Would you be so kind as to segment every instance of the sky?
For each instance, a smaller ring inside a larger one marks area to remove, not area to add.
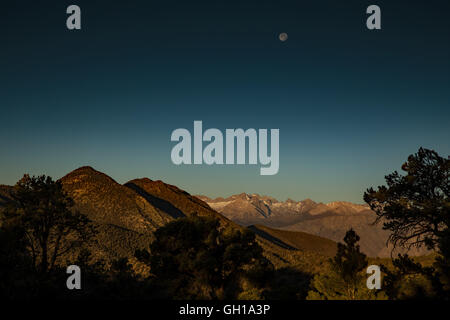
[[[0,7],[0,184],[14,184],[24,173],[49,175],[57,179],[80,166],[89,165],[122,183],[137,177],[147,177],[176,185],[192,194],[224,197],[243,192],[270,195],[280,200],[309,198],[323,202],[340,200],[362,203],[364,190],[383,184],[385,175],[400,169],[402,163],[421,146],[435,150],[446,158],[450,152],[450,4],[447,0],[397,1],[267,1],[94,1],[56,1],[2,1]],[[204,128],[280,129],[280,167],[277,175],[260,176],[260,165],[173,165],[170,155],[175,143],[169,140],[173,130],[183,127],[193,132],[193,120],[202,120]],[[372,4],[380,5],[382,30],[366,29],[366,8]],[[68,30],[66,9],[71,3],[81,7],[81,30]],[[282,43],[277,36],[282,32],[288,33],[288,40]]]

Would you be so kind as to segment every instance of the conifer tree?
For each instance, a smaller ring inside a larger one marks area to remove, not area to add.
[[[319,274],[314,277],[311,284],[311,290],[308,294],[307,300],[360,300],[385,299],[386,297],[383,293],[376,290],[369,290],[366,285],[366,275],[365,271],[367,267],[368,263],[366,255],[360,251],[360,247],[358,244],[360,238],[352,228],[346,234],[344,238],[344,243],[338,243],[338,249],[335,257],[329,261],[330,265],[330,269],[328,274]]]

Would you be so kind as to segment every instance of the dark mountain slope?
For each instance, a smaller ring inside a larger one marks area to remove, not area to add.
[[[205,216],[218,218],[223,223],[227,225],[231,224],[237,227],[239,227],[222,215],[211,208],[208,204],[173,185],[167,184],[159,180],[155,181],[145,178],[131,180],[124,185],[128,187],[144,197],[154,206],[168,212],[173,216],[177,217],[185,215],[190,216],[196,214],[199,216]]]
[[[286,249],[306,251],[314,252],[326,256],[335,256],[337,248],[337,243],[328,239],[302,232],[298,232],[275,229],[260,225],[247,227],[265,239],[270,241]]]

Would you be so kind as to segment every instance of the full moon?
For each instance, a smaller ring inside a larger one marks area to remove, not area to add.
[[[288,38],[288,37],[287,33],[283,33],[285,32],[279,34],[279,40],[283,42],[285,42]]]

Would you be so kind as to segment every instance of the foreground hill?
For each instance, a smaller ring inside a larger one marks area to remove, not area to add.
[[[132,255],[136,249],[146,248],[153,239],[153,233],[156,229],[174,219],[170,214],[154,206],[143,197],[129,188],[118,183],[108,176],[90,167],[82,167],[73,171],[60,179],[64,188],[73,199],[75,204],[74,209],[84,214],[96,224],[99,232],[96,246],[93,251],[99,256],[108,260]]]
[[[120,184],[105,174],[95,170],[90,167],[82,167],[77,169],[60,179],[64,188],[74,200],[76,209],[83,213],[87,214],[90,219],[94,221],[112,225],[142,233],[155,230],[174,218],[170,214],[152,205],[143,197],[127,187]]]

